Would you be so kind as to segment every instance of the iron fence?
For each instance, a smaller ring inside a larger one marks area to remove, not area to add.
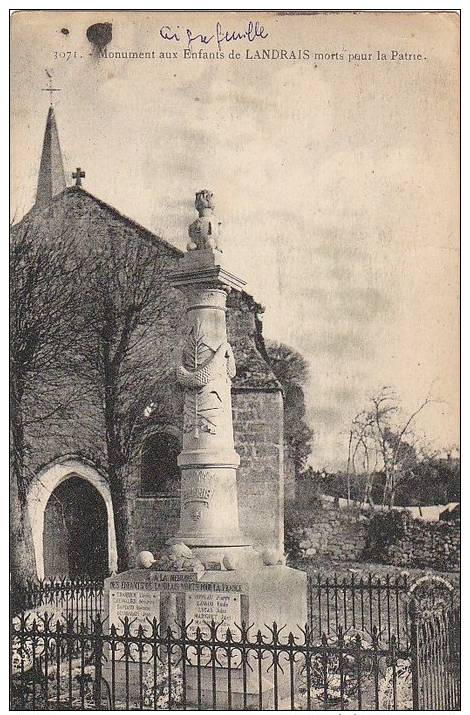
[[[103,606],[103,581],[92,579],[86,576],[74,578],[65,577],[29,583],[19,599],[16,599],[17,612],[35,611],[35,613],[43,613],[47,611],[49,615],[54,615],[66,619],[73,618],[87,627],[91,627],[94,618],[102,612]]]
[[[309,624],[312,631],[316,635],[336,633],[340,625],[346,632],[349,628],[372,632],[373,626],[377,626],[379,640],[390,643],[392,634],[395,634],[398,647],[409,642],[409,621],[408,610],[410,586],[406,575],[399,575],[392,577],[388,574],[383,578],[371,575],[358,578],[353,574],[348,577],[339,578],[337,574],[327,578],[321,574],[308,575],[308,606]]]
[[[359,578],[354,574],[340,578],[336,573],[328,577],[320,573],[308,576],[308,616],[311,633],[319,637],[324,633],[329,637],[337,632],[340,625],[346,634],[350,629],[370,633],[376,624],[380,641],[390,643],[391,635],[395,634],[398,647],[409,642],[409,608],[410,584],[406,575],[391,577],[388,573],[383,579],[371,574]],[[22,598],[18,612],[32,610],[52,613],[66,618],[70,615],[90,626],[94,617],[103,611],[103,582],[83,576],[73,579],[67,577],[40,581],[29,585]]]
[[[199,627],[193,632],[189,624],[164,629],[155,621],[136,627],[127,619],[107,629],[105,620],[94,618],[92,630],[71,617],[64,621],[45,614],[37,618],[24,614],[15,620],[12,630],[12,643],[15,660],[13,687],[15,704],[22,709],[112,709],[287,709],[395,709],[412,705],[410,650],[399,650],[393,635],[387,648],[381,648],[376,627],[368,640],[358,633],[346,635],[340,626],[335,637],[314,638],[308,626],[294,635],[274,625],[262,633],[242,623],[235,634],[211,622],[203,632]]]
[[[417,690],[415,697],[422,710],[455,710],[460,706],[460,610],[455,607],[448,611],[430,614],[426,619],[417,620],[417,627],[413,634],[414,640],[412,644],[414,655],[413,662],[416,668],[415,682]]]
[[[356,578],[353,573],[348,579],[318,575],[308,577],[308,624],[294,635],[275,625],[262,634],[241,623],[236,633],[222,632],[221,626],[211,623],[203,632],[190,624],[168,629],[154,621],[143,627],[126,620],[110,626],[103,617],[103,583],[97,580],[63,578],[31,584],[23,598],[24,610],[14,618],[11,636],[13,673],[12,700],[20,709],[185,709],[189,708],[268,709],[458,709],[460,700],[460,669],[459,652],[460,618],[458,595],[442,577],[424,577],[410,586],[405,576]]]
[[[321,635],[324,631],[328,636],[337,632],[339,625],[346,631],[350,628],[371,631],[374,624],[378,626],[379,638],[390,640],[392,633],[396,634],[398,643],[408,637],[408,616],[407,609],[409,585],[406,575],[393,578],[388,575],[383,579],[370,574],[366,577],[357,578],[354,574],[347,578],[341,578],[336,574],[328,578],[322,574],[310,575],[308,577],[308,608],[310,629],[314,634]],[[72,579],[67,577],[40,581],[29,584],[20,601],[18,612],[38,609],[66,617],[71,615],[88,624],[103,608],[103,582],[83,576]]]

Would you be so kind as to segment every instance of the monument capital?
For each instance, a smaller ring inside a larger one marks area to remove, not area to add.
[[[227,292],[231,290],[242,290],[246,282],[231,271],[220,247],[221,224],[214,215],[214,206],[213,193],[206,189],[196,192],[195,206],[199,216],[189,226],[188,231],[190,239],[187,245],[187,252],[179,262],[177,269],[170,274],[170,282],[175,287],[181,288],[198,286],[198,290],[204,287],[210,289],[219,288]]]
[[[211,288],[219,288],[228,292],[232,289],[240,291],[247,284],[244,280],[236,276],[230,269],[221,251],[215,248],[208,247],[196,250],[189,250],[179,262],[177,270],[170,274],[170,282],[174,287],[197,286]]]

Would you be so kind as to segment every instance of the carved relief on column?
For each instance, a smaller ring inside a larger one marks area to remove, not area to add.
[[[188,515],[188,520],[193,523],[197,522],[204,530],[204,526],[210,513],[210,503],[213,498],[216,475],[209,470],[200,469],[198,470],[187,470],[185,475],[187,479],[182,489],[181,498],[182,511]]]
[[[188,300],[187,312],[189,328],[182,356],[182,363],[176,370],[177,380],[186,391],[184,413],[184,434],[198,441],[202,433],[214,436],[223,434],[227,438],[227,431],[231,431],[231,405],[230,392],[231,380],[236,374],[235,362],[232,349],[226,338],[225,314],[226,291],[209,285],[199,285],[195,288],[185,290]]]
[[[238,514],[235,473],[234,468],[206,468],[185,469],[181,495],[181,516],[180,533],[185,536],[211,536],[220,533],[222,523],[225,534],[238,532]]]
[[[213,198],[211,192],[204,190],[197,193],[196,206],[200,217],[190,225],[188,252],[179,262],[177,271],[172,274],[172,284],[181,289],[187,299],[186,320],[186,336],[180,364],[176,369],[176,378],[184,390],[183,445],[178,461],[182,476],[180,526],[177,536],[190,546],[203,548],[244,547],[247,543],[239,530],[236,472],[240,459],[234,448],[231,396],[231,382],[236,372],[233,351],[227,339],[226,322],[226,298],[231,289],[241,290],[244,282],[232,273],[225,264],[218,242],[220,227],[213,214]]]

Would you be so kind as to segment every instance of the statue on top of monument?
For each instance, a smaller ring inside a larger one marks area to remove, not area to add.
[[[196,192],[195,206],[198,212],[199,216],[189,227],[188,231],[190,240],[187,245],[187,251],[207,249],[211,248],[221,251],[219,246],[220,230],[221,223],[217,221],[213,213],[214,209],[213,193],[206,189]]]
[[[200,217],[207,215],[206,213],[207,209],[211,209],[211,213],[215,208],[213,197],[213,192],[206,189],[203,189],[196,193],[195,206],[198,212]]]

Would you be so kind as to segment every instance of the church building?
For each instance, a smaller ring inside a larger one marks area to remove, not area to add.
[[[118,569],[115,511],[108,476],[104,429],[98,418],[91,431],[89,410],[85,393],[82,398],[71,402],[62,430],[45,428],[39,436],[25,428],[27,488],[27,506],[32,528],[37,574],[38,578],[84,574],[101,577]],[[261,317],[263,308],[244,291],[229,294],[227,318],[228,338],[233,349],[237,371],[232,384],[233,415],[235,448],[241,460],[237,475],[241,530],[260,548],[283,549],[284,479],[284,424],[282,387],[271,370],[263,337]],[[131,539],[132,563],[140,550],[156,551],[177,531],[180,503],[180,480],[177,457],[182,447],[182,399],[173,376],[164,397],[159,400],[158,409],[152,409],[155,395],[149,394],[146,422],[126,469],[126,489]],[[13,235],[38,218],[54,240],[58,220],[69,231],[96,243],[110,235],[153,244],[156,254],[164,255],[167,265],[175,266],[183,252],[85,190],[86,173],[80,168],[69,174],[64,167],[54,109],[51,105],[48,113],[39,170],[35,205],[13,228]],[[176,343],[170,359],[175,368],[183,340],[184,306],[175,305]]]

